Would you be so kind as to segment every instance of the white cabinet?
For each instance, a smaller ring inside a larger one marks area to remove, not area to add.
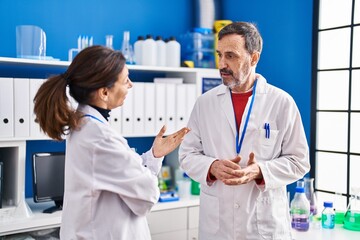
[[[199,216],[198,197],[193,197],[193,200],[181,200],[176,207],[176,202],[167,205],[171,208],[167,208],[162,210],[156,211],[156,207],[163,204],[161,202],[155,206],[155,211],[153,211],[147,216],[150,232],[151,232],[152,240],[194,240],[198,240],[198,224]]]
[[[149,227],[152,234],[156,234],[176,231],[185,230],[187,229],[187,208],[177,208],[179,209],[174,209],[168,210],[158,211],[150,213],[147,218]]]
[[[188,240],[197,240],[198,238],[199,217],[199,206],[188,207]]]

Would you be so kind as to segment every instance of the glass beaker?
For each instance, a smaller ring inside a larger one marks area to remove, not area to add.
[[[113,35],[107,35],[105,36],[106,40],[106,47],[113,49]]]
[[[20,25],[16,27],[16,45],[17,57],[19,58],[42,59],[44,59],[46,55],[46,35],[44,31],[40,27],[32,25]]]
[[[360,187],[353,187],[352,190],[353,195],[351,196],[349,204],[346,213],[344,217],[344,228],[347,229],[356,231],[360,231]]]
[[[313,216],[317,214],[317,201],[316,196],[314,190],[314,178],[304,178],[304,184],[305,194],[310,203],[310,212]]]

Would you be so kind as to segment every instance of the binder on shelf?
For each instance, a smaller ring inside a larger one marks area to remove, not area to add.
[[[144,91],[145,86],[143,82],[135,82],[133,85],[133,89],[134,95],[133,99],[134,107],[133,105],[134,117],[134,122],[133,133],[136,134],[144,134],[144,114],[145,116],[144,103],[145,103],[144,96],[145,92]]]
[[[30,82],[28,78],[14,78],[14,137],[30,137],[30,105],[29,101],[30,89]]]
[[[166,114],[166,84],[162,83],[155,83],[155,132],[158,132],[165,124]]]
[[[196,84],[186,84],[187,92],[186,90],[187,94],[186,100],[187,98],[186,104],[187,118],[189,119],[194,106],[197,99],[197,93]]]
[[[30,87],[29,85],[30,91],[29,97],[30,109],[30,113],[29,111],[30,118],[29,116],[30,122],[30,137],[38,139],[39,138],[46,138],[46,136],[41,130],[39,124],[35,122],[35,119],[36,117],[34,113],[34,103],[33,101],[36,94],[41,85],[44,83],[45,79],[30,79]]]
[[[133,105],[134,107],[133,100],[133,88],[129,89],[128,88],[128,93],[122,106],[122,134],[125,135],[129,134],[133,134],[133,121],[134,123],[133,114]]]
[[[144,133],[148,134],[152,134],[156,135],[157,131],[155,127],[155,84],[153,83],[144,83],[145,85],[145,104],[144,102],[145,114]]]
[[[13,137],[14,135],[14,106],[13,102],[14,96],[13,97],[14,91],[13,78],[0,78],[0,138]]]
[[[171,83],[166,83],[166,105],[165,103],[166,109],[166,121],[167,129],[166,133],[169,134],[170,134],[176,131],[176,110],[177,112],[176,105],[176,86],[178,85]]]
[[[122,108],[121,106],[111,110],[109,120],[110,126],[116,131],[120,134],[122,134],[122,126],[121,122],[122,118]]]
[[[187,94],[186,96],[187,89],[186,84],[177,84],[176,87],[176,128],[177,130],[186,126],[187,124],[188,119],[187,114],[187,98],[186,100]]]

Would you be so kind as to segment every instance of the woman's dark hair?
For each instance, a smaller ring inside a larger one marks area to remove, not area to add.
[[[260,53],[261,53],[262,49],[263,41],[261,36],[258,30],[254,24],[246,22],[235,22],[228,25],[221,29],[218,35],[218,40],[221,40],[224,36],[232,34],[236,34],[244,37],[245,41],[245,47],[247,51],[251,54],[255,52],[256,51]]]
[[[66,91],[68,85],[70,94],[79,104],[90,104],[93,94],[97,89],[105,87],[111,88],[117,80],[118,76],[122,71],[125,65],[125,59],[121,52],[117,51],[101,46],[91,46],[81,51],[74,59],[65,73],[51,77],[41,85],[34,99],[34,112],[36,116],[36,120],[39,124],[42,130],[50,137],[56,140],[62,140],[62,136],[78,126],[81,114],[71,107]]]

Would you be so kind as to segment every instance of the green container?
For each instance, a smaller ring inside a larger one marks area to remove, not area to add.
[[[360,213],[356,212],[353,212],[349,211],[345,214],[344,223],[344,228],[350,230],[356,231],[360,231]]]
[[[343,212],[335,212],[335,224],[344,224],[344,217],[345,213]]]
[[[200,183],[197,182],[192,179],[191,180],[191,194],[194,195],[200,195]]]

